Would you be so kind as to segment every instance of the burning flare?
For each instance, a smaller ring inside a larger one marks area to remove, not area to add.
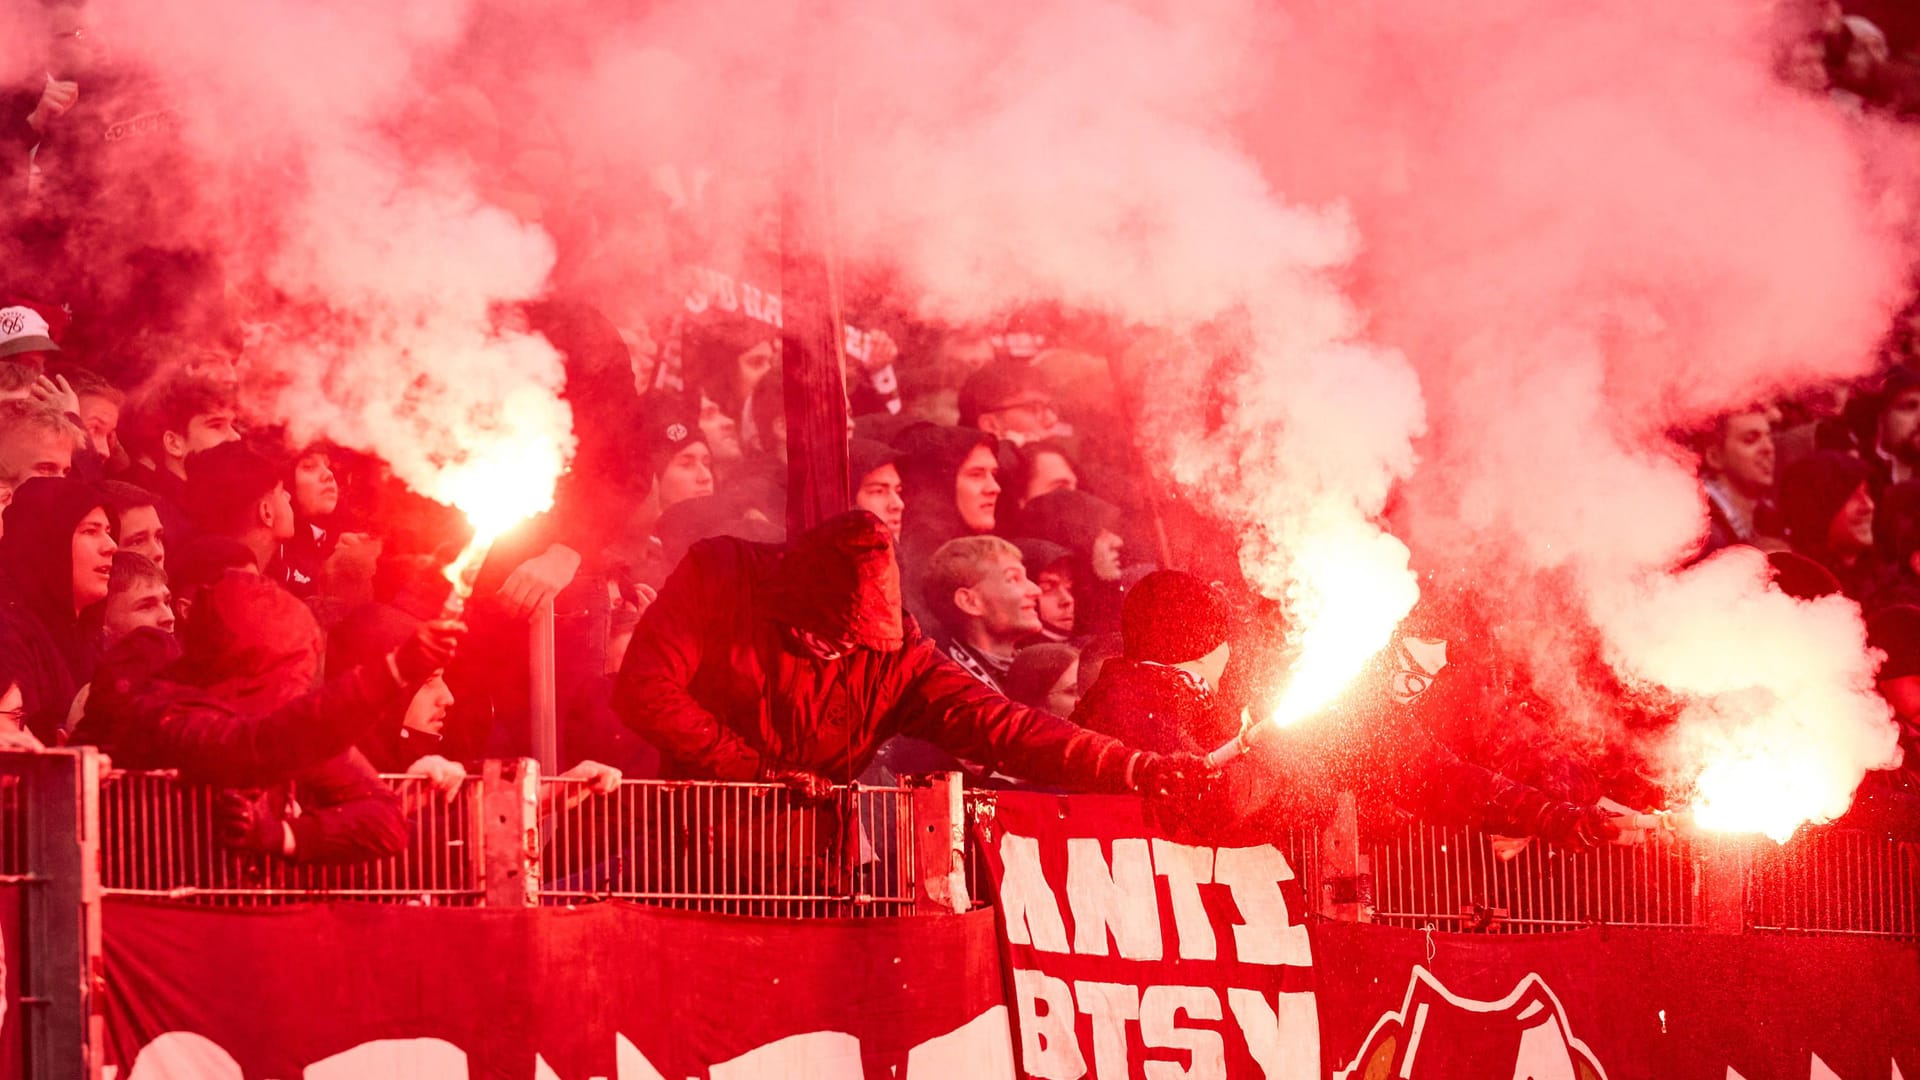
[[[1356,531],[1348,535],[1316,535],[1296,553],[1292,565],[1297,578],[1289,591],[1295,619],[1297,653],[1290,680],[1268,722],[1283,728],[1320,713],[1335,701],[1390,640],[1396,627],[1418,601],[1419,589],[1407,567],[1408,549],[1388,533]]]
[[[470,543],[444,572],[455,589],[446,614],[457,615],[471,594],[473,580],[494,542],[517,524],[552,507],[555,484],[565,464],[565,450],[559,441],[531,432],[517,432],[456,464],[446,467],[426,494],[459,509],[475,531]]]

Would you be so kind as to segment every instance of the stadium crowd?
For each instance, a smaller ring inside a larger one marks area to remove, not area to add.
[[[810,797],[837,783],[959,767],[977,784],[1029,783],[1194,800],[1224,811],[1234,829],[1298,812],[1314,792],[1372,785],[1401,805],[1578,846],[1614,838],[1600,798],[1661,805],[1639,762],[1569,754],[1528,711],[1540,707],[1472,604],[1437,589],[1374,674],[1380,690],[1350,723],[1356,733],[1305,771],[1279,746],[1221,773],[1198,759],[1261,710],[1281,669],[1282,615],[1239,583],[1233,536],[1153,480],[1130,433],[1121,340],[1097,322],[1037,309],[989,326],[928,325],[871,282],[846,310],[851,511],[797,537],[786,536],[788,451],[777,288],[748,269],[692,271],[673,310],[622,324],[565,290],[498,315],[542,333],[562,354],[580,448],[552,509],[495,544],[462,617],[448,619],[446,566],[470,536],[459,514],[410,492],[377,457],[334,443],[289,444],[284,418],[247,411],[252,294],[192,239],[135,229],[164,196],[100,198],[129,174],[101,158],[168,135],[166,122],[127,126],[144,106],[140,79],[94,56],[84,7],[52,6],[47,78],[0,99],[0,165],[10,237],[0,316],[0,737],[12,748],[94,743],[123,768],[168,768],[222,789],[222,835],[236,847],[310,862],[378,857],[403,842],[402,807],[379,773],[412,773],[451,788],[481,759],[529,753],[527,618],[554,606],[561,763],[602,790],[626,776],[779,781]],[[1866,608],[1885,693],[1920,759],[1920,311],[1891,335],[1885,373],[1866,386],[1833,387],[1744,409],[1684,437],[1698,453],[1714,548],[1747,543],[1771,553],[1781,588],[1803,597],[1842,592]],[[1909,110],[1912,71],[1871,21],[1837,12],[1782,62],[1787,77],[1852,109]],[[118,216],[111,259],[98,256],[102,205]],[[1912,788],[1912,765],[1869,784]]]

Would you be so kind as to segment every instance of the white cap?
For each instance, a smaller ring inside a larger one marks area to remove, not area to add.
[[[36,310],[25,306],[0,307],[0,358],[26,352],[56,352],[60,349],[51,338],[49,324]]]

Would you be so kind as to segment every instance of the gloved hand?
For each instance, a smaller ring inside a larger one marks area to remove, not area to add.
[[[833,781],[819,773],[803,769],[770,766],[762,769],[759,777],[760,781],[783,785],[796,797],[803,802],[816,803],[825,801],[832,793]]]
[[[464,623],[452,620],[425,622],[414,635],[391,654],[394,670],[403,685],[410,687],[424,683],[436,672],[443,670],[452,659],[467,628]]]
[[[1620,836],[1619,815],[1600,806],[1583,806],[1568,802],[1550,803],[1542,812],[1536,832],[1542,838],[1554,844],[1574,850],[1587,850],[1615,840]]]
[[[222,843],[230,847],[278,855],[290,855],[290,832],[271,792],[259,795],[228,789],[215,796],[214,819]]]
[[[1135,791],[1150,798],[1160,797],[1197,800],[1204,796],[1219,773],[1201,756],[1189,753],[1161,754],[1144,751],[1134,767],[1133,782]]]

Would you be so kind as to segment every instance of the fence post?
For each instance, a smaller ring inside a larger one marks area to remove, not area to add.
[[[915,913],[967,912],[971,905],[966,882],[964,809],[960,773],[948,772],[901,778],[911,792],[914,830]]]
[[[485,906],[505,908],[538,906],[541,873],[538,834],[538,811],[540,772],[537,762],[528,758],[503,760],[489,759],[483,763],[481,787],[481,824],[482,882]]]
[[[549,599],[536,607],[529,621],[529,700],[530,748],[541,769],[550,775],[558,772],[556,641],[556,620],[554,602]]]
[[[1342,791],[1337,794],[1334,814],[1319,836],[1317,864],[1319,913],[1328,918],[1352,922],[1370,922],[1372,918],[1372,886],[1367,857],[1360,853],[1357,819],[1357,799],[1352,791]]]
[[[1696,881],[1700,894],[1698,910],[1702,913],[1701,923],[1708,932],[1723,934],[1740,934],[1746,930],[1746,890],[1753,859],[1753,839],[1736,835],[1715,837],[1695,842],[1700,853]]]
[[[91,747],[9,756],[9,770],[20,776],[28,889],[22,897],[21,1001],[24,1006],[24,1043],[29,1080],[64,1080],[99,1077],[103,1059],[103,1019],[99,1014],[102,970],[99,862],[99,754]]]

